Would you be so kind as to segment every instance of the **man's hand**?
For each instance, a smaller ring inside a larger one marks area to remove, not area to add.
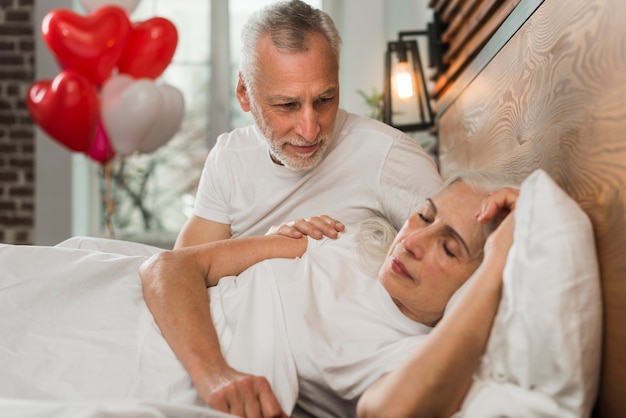
[[[219,374],[215,373],[208,378],[200,382],[195,382],[196,388],[201,399],[208,405],[217,410],[246,418],[287,418],[271,388],[266,378],[242,373],[228,367]]]
[[[271,227],[265,235],[282,235],[294,238],[298,238],[307,235],[315,239],[320,239],[325,236],[331,238],[336,238],[339,232],[342,232],[345,228],[344,224],[326,215],[322,215],[303,219],[299,219],[294,221]]]

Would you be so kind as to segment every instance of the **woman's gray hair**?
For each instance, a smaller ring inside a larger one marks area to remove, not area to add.
[[[370,218],[358,224],[357,243],[358,253],[361,269],[368,274],[375,276],[383,262],[397,232],[384,218]],[[519,188],[519,182],[505,174],[482,170],[468,170],[448,178],[444,183],[440,191],[457,182],[462,182],[486,194],[505,187]],[[483,226],[483,233],[485,238],[497,227],[496,220],[489,222]]]
[[[442,190],[457,182],[462,182],[468,185],[474,189],[482,191],[486,194],[497,191],[499,189],[506,187],[519,188],[519,182],[509,175],[492,171],[475,169],[461,172],[446,179],[442,187]],[[498,227],[495,219],[483,224],[483,234],[485,238]]]
[[[356,236],[357,244],[357,250],[359,261],[359,265],[363,272],[375,278],[397,233],[395,229],[386,219],[378,217],[372,217],[358,223],[358,231]]]
[[[249,92],[254,88],[254,82],[257,76],[258,64],[257,47],[259,42],[264,36],[269,34],[274,45],[278,49],[283,51],[300,52],[308,50],[308,35],[316,33],[321,34],[328,42],[333,52],[338,67],[340,60],[340,52],[342,41],[338,30],[328,14],[307,4],[300,0],[291,0],[271,4],[253,14],[248,21],[242,32],[243,47],[241,53],[239,68],[244,83]]]

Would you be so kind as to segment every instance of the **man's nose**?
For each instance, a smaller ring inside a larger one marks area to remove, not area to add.
[[[319,119],[319,115],[313,108],[305,105],[299,113],[296,128],[296,133],[300,136],[306,140],[311,142],[316,140],[317,136],[320,132]]]

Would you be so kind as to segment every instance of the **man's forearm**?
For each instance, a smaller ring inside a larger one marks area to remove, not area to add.
[[[302,255],[306,249],[307,238],[296,239],[279,236],[263,236],[238,239],[230,239],[178,250],[161,252],[142,265],[140,272],[146,302],[166,340],[192,378],[196,386],[211,386],[210,381],[214,375],[218,381],[220,376],[228,367],[221,353],[219,342],[211,316],[207,287],[216,285],[221,277],[239,274],[257,262],[270,258],[292,258]]]
[[[186,256],[175,251],[160,254],[152,258],[142,266],[140,271],[145,301],[164,337],[195,383],[207,375],[219,373],[220,368],[227,366],[221,353],[218,338],[213,325],[203,269],[199,265],[189,262]]]

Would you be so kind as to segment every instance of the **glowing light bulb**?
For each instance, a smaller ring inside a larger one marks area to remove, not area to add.
[[[394,78],[395,84],[395,91],[398,98],[404,100],[414,97],[414,90],[413,75],[408,62],[399,62],[395,67],[395,74]]]

